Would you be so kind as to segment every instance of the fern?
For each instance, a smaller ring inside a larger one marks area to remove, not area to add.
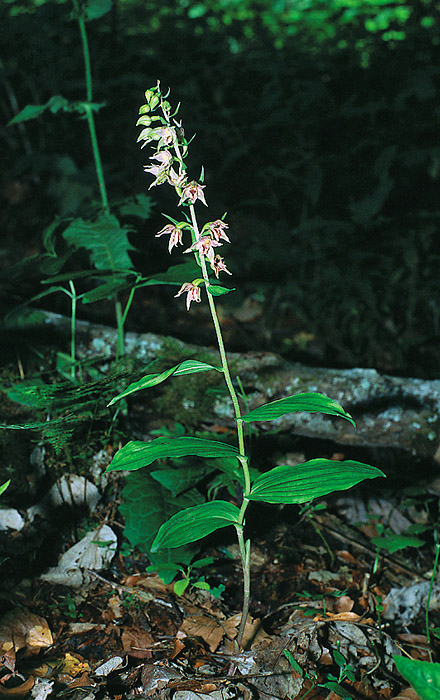
[[[66,241],[75,248],[84,248],[89,252],[91,262],[96,269],[117,271],[134,269],[128,251],[135,249],[129,242],[127,234],[131,229],[126,226],[121,226],[117,218],[113,215],[103,213],[93,221],[86,221],[80,218],[74,220],[62,234]]]

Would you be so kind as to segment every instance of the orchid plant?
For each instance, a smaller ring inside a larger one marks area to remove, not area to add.
[[[189,179],[186,165],[189,143],[177,118],[179,106],[173,110],[168,99],[169,93],[163,94],[159,81],[156,86],[146,91],[137,124],[143,127],[138,139],[142,148],[150,145],[154,149],[144,170],[154,178],[151,187],[167,184],[174,188],[183,213],[181,221],[166,215],[168,222],[155,237],[169,236],[168,247],[170,254],[183,245],[183,254],[193,254],[201,275],[183,282],[175,297],[186,295],[186,309],[190,310],[192,302],[202,303],[202,293],[208,304],[217,341],[221,365],[216,367],[196,360],[186,360],[160,373],[146,375],[113,398],[110,405],[135,392],[157,385],[170,377],[206,371],[221,371],[232,402],[236,426],[236,445],[189,436],[159,437],[150,442],[130,441],[117,452],[107,471],[134,470],[147,467],[157,460],[195,455],[206,459],[215,458],[228,462],[228,471],[232,457],[235,464],[234,474],[242,495],[238,502],[215,500],[186,508],[176,513],[160,526],[151,548],[152,552],[167,548],[174,548],[194,542],[223,527],[234,526],[238,540],[243,576],[243,606],[236,639],[237,648],[242,646],[249,611],[251,586],[250,573],[251,543],[245,535],[246,514],[251,502],[264,502],[272,504],[300,504],[335,491],[347,489],[363,480],[385,475],[379,469],[356,461],[336,461],[325,459],[314,459],[299,465],[279,465],[253,479],[246,447],[245,427],[250,422],[274,420],[288,413],[302,411],[313,413],[319,412],[343,418],[355,426],[353,419],[336,401],[319,393],[301,393],[276,400],[243,413],[231,374],[214,298],[234,290],[216,282],[221,274],[232,275],[217,249],[230,242],[225,216],[200,225],[196,212],[196,205],[207,207],[203,171],[199,181]]]

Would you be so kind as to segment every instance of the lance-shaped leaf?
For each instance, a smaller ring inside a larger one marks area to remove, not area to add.
[[[385,475],[378,468],[358,462],[349,460],[342,462],[325,459],[314,459],[298,465],[278,466],[258,477],[254,482],[248,500],[279,504],[296,504],[303,503],[339,490],[345,490],[366,479],[370,479]]]
[[[131,441],[118,451],[106,471],[125,470],[136,470],[148,465],[158,459],[163,459],[168,457],[175,458],[193,455],[201,457],[232,457],[240,455],[236,447],[217,441],[191,437],[182,437],[176,438],[160,437],[150,442],[136,441]]]
[[[273,420],[289,413],[304,411],[311,413],[319,412],[344,418],[350,422],[355,427],[355,423],[352,417],[334,400],[322,394],[314,392],[307,392],[283,398],[263,405],[249,412],[242,416],[243,421],[249,422]]]
[[[188,508],[177,513],[161,526],[151,547],[151,551],[154,552],[164,547],[172,548],[193,542],[219,529],[232,524],[238,524],[240,512],[238,507],[228,502],[219,500],[206,503]]]
[[[126,389],[111,400],[108,406],[111,406],[119,400],[133,393],[143,389],[150,388],[159,384],[172,375],[178,376],[206,371],[213,369],[221,372],[222,368],[215,367],[206,363],[193,360],[186,360],[161,373],[149,374],[130,384]]]
[[[226,294],[230,292],[235,291],[235,288],[227,288],[220,285],[210,285],[208,286],[207,287],[207,291],[213,296],[220,296]]]

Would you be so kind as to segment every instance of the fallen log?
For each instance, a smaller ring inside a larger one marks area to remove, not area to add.
[[[268,352],[229,353],[232,373],[241,378],[251,409],[270,401],[303,392],[320,392],[338,401],[353,417],[357,425],[356,431],[347,421],[321,414],[298,413],[286,415],[274,421],[255,423],[262,431],[275,429],[292,432],[296,435],[330,440],[342,445],[399,448],[419,457],[433,457],[440,462],[440,380],[432,380],[384,375],[373,369],[354,368],[346,370],[311,367],[289,362],[276,354]],[[212,349],[185,343],[176,339],[151,333],[137,333],[127,332],[125,339],[126,354],[143,362],[148,362],[171,353],[181,359],[200,358],[215,365],[220,365],[218,353]],[[78,356],[85,357],[99,355],[110,358],[115,353],[116,331],[109,327],[77,321]],[[231,401],[225,396],[214,400],[210,421],[230,426],[234,425]],[[44,311],[45,327],[66,337],[70,332],[70,319]],[[172,381],[185,381],[183,377]]]

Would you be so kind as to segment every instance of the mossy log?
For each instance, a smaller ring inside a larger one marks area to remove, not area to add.
[[[440,380],[431,380],[383,375],[372,369],[357,368],[345,370],[311,367],[291,363],[276,354],[268,352],[229,353],[232,373],[239,376],[244,387],[251,409],[270,401],[303,392],[320,392],[338,401],[355,419],[357,426],[356,431],[347,421],[321,414],[289,414],[274,421],[256,423],[261,431],[272,429],[290,431],[297,435],[331,440],[342,445],[401,448],[413,455],[440,458]],[[126,354],[143,362],[148,362],[158,358],[172,357],[171,365],[184,359],[195,358],[219,366],[218,353],[212,349],[189,344],[173,338],[149,333],[140,334],[127,332],[125,339]],[[79,321],[77,327],[79,356],[109,356],[115,355],[116,331],[111,328]],[[231,401],[225,396],[211,402],[211,415],[204,415],[204,421],[230,426],[234,424]],[[64,335],[70,333],[70,320],[56,314],[44,312],[47,327]],[[186,401],[180,391],[173,408],[188,411],[195,410],[194,401]],[[189,381],[189,377],[182,377],[165,383]],[[200,381],[207,381],[204,372]]]

